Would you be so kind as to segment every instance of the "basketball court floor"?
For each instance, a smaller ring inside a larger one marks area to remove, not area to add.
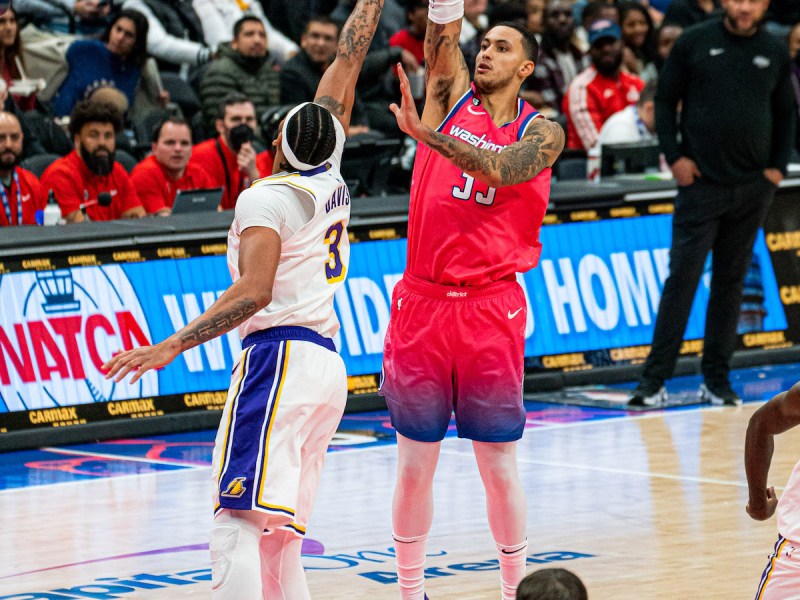
[[[748,419],[761,402],[800,379],[800,365],[737,370],[733,384],[746,400],[742,408],[691,407],[635,413],[626,410],[527,402],[528,426],[519,448],[521,474],[528,498],[529,569],[562,566],[581,575],[592,599],[751,599],[777,535],[775,520],[757,524],[745,514],[747,493],[743,462],[743,441]],[[214,433],[208,431],[0,454],[0,599],[197,599],[210,597],[210,569],[207,542],[211,519],[210,462]],[[391,545],[390,509],[396,458],[394,435],[385,413],[346,415],[328,455],[315,510],[304,545],[304,561],[313,598],[322,600],[398,598]],[[469,443],[451,435],[444,441],[435,484],[436,515],[429,541],[427,592],[432,600],[498,599],[499,577],[494,548],[485,519],[482,490]],[[799,431],[786,433],[777,440],[770,481],[780,491],[800,453]],[[686,376],[670,382],[671,393],[694,393],[700,380]]]

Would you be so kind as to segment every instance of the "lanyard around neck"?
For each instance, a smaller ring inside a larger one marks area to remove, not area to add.
[[[18,225],[22,225],[22,203],[20,187],[18,175],[15,168],[13,172],[13,184],[16,188],[17,212],[16,210],[17,219],[15,224],[12,220],[12,216],[10,200],[6,191],[6,187],[4,184],[0,184],[0,196],[2,199],[7,219],[9,226]]]

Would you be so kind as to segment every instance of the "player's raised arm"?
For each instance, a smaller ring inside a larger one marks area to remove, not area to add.
[[[428,24],[424,44],[426,91],[426,99],[422,119],[425,124],[433,128],[438,127],[454,104],[469,89],[469,71],[459,45],[464,7],[464,0],[430,0],[428,11]]]
[[[777,498],[773,487],[768,487],[767,482],[774,446],[774,436],[784,432],[800,424],[800,384],[795,384],[791,389],[775,396],[751,416],[748,426],[745,443],[745,466],[749,491],[749,501],[746,508],[747,513],[755,520],[765,520],[772,516],[777,506]]]
[[[500,152],[478,148],[460,140],[438,132],[419,118],[410,89],[408,79],[401,66],[397,66],[401,84],[402,103],[400,107],[393,103],[390,108],[397,118],[398,124],[404,132],[443,156],[467,174],[494,188],[513,185],[529,180],[554,163],[564,147],[565,139],[563,128],[557,123],[541,117],[532,120],[520,141],[506,147]]]
[[[325,72],[318,86],[314,102],[326,107],[340,122],[346,132],[348,131],[354,99],[356,83],[365,57],[374,35],[383,7],[383,0],[358,0],[352,12],[341,31],[335,60]]]

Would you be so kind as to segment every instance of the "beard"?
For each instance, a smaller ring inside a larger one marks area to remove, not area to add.
[[[615,75],[620,68],[622,63],[623,57],[621,51],[618,56],[611,62],[606,63],[602,62],[595,63],[594,65],[597,71],[602,75],[607,76],[611,76]]]
[[[115,159],[115,153],[112,149],[107,155],[102,155],[99,150],[92,152],[88,152],[84,146],[80,143],[80,154],[89,170],[96,175],[101,176],[107,176],[112,172]]]
[[[8,150],[0,154],[0,169],[9,170],[17,166],[21,161],[21,153],[18,153],[12,150]]]
[[[492,93],[508,86],[514,81],[514,74],[511,75],[503,79],[487,80],[486,78],[479,76],[474,77],[473,80],[478,91],[482,94]]]

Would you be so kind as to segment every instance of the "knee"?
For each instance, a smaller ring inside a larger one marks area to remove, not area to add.
[[[431,486],[433,478],[433,470],[429,469],[424,465],[420,465],[419,463],[409,462],[398,467],[397,486],[404,490],[416,490]]]
[[[234,516],[224,510],[215,520],[212,528],[209,543],[212,567],[212,588],[216,590],[224,586],[230,579],[237,552],[258,551],[258,547],[263,530],[259,524],[251,520]]]
[[[519,478],[516,469],[508,467],[492,469],[483,475],[482,479],[487,493],[498,494],[502,494],[512,489],[519,484]]]

